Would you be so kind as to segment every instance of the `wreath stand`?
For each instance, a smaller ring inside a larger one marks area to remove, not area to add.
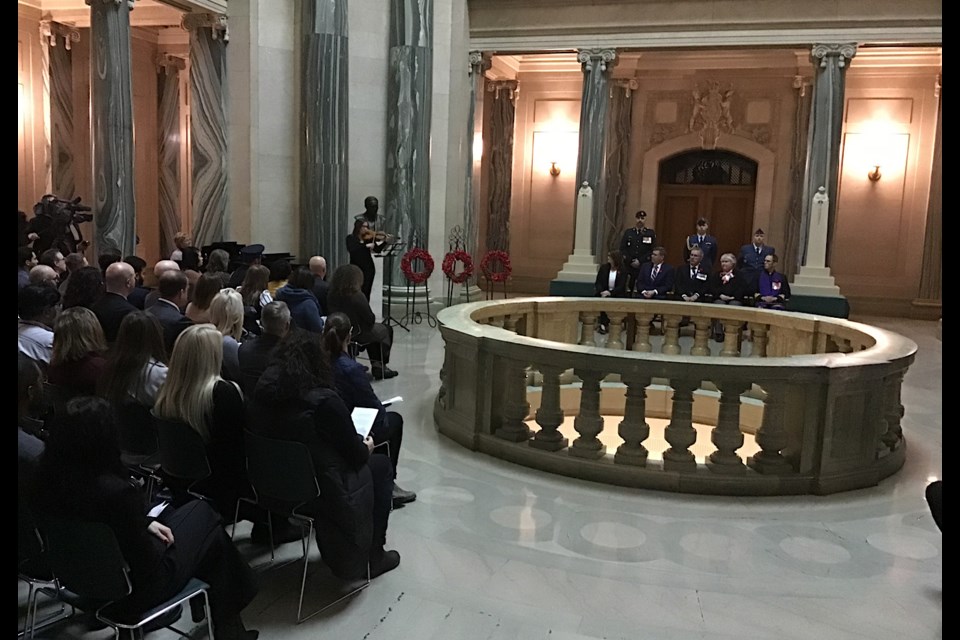
[[[485,300],[490,301],[495,300],[496,292],[497,294],[496,287],[497,281],[492,280],[484,276],[484,280],[487,282],[487,286],[484,290],[485,294]],[[507,299],[507,285],[508,279],[501,281],[503,299]]]
[[[507,299],[507,285],[512,273],[512,269],[508,253],[501,250],[489,250],[480,263],[480,270],[487,284],[485,288],[485,299],[491,301],[496,298],[497,288],[496,286],[498,282],[502,284],[502,290],[503,298]],[[497,262],[500,264],[501,270],[497,271],[493,271],[489,268],[491,258],[497,258]]]
[[[428,325],[432,328],[436,328],[438,324],[436,317],[432,315],[430,308],[430,303],[428,279],[421,284],[418,284],[407,279],[405,309],[405,314],[399,323],[405,326],[409,324],[421,324],[424,319],[424,313],[417,309],[416,297],[418,289],[422,287],[424,292],[426,310],[425,314]]]
[[[459,251],[466,251],[464,232],[462,228],[458,225],[452,229],[448,240],[448,252],[453,253]],[[456,284],[453,280],[447,277],[446,298],[445,307],[453,306],[454,289]],[[463,288],[467,303],[470,303],[470,278],[460,284]]]

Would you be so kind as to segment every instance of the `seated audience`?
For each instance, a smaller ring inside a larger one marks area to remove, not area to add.
[[[185,274],[176,269],[162,273],[157,291],[160,296],[155,304],[146,310],[159,320],[164,333],[164,342],[167,352],[171,353],[175,342],[180,333],[193,324],[187,317],[182,314],[181,309],[186,303],[188,282]]]
[[[736,258],[732,253],[726,253],[721,256],[720,263],[720,270],[710,275],[708,279],[711,298],[714,303],[741,306],[744,299],[749,293],[749,283],[735,270]]]
[[[66,290],[69,280],[73,273],[84,267],[89,266],[85,256],[81,253],[70,253],[65,258],[66,273],[60,277],[59,291],[62,297]]]
[[[206,268],[206,273],[216,275],[221,281],[221,289],[229,287],[230,276],[229,267],[230,255],[225,249],[215,249],[210,253]]]
[[[763,269],[758,278],[758,290],[756,294],[756,307],[783,310],[790,295],[789,283],[784,275],[776,271],[776,266],[778,259],[775,253],[764,256]]]
[[[288,306],[283,302],[271,302],[264,307],[261,318],[262,331],[261,335],[247,338],[240,345],[238,351],[238,358],[241,377],[241,386],[245,394],[252,394],[260,377],[267,367],[273,353],[280,342],[289,332],[291,325],[291,316]]]
[[[403,418],[399,413],[388,411],[378,398],[369,381],[365,368],[354,360],[349,354],[349,345],[351,341],[351,322],[345,314],[338,312],[328,316],[324,334],[324,344],[330,356],[334,381],[339,394],[348,410],[360,407],[376,409],[378,413],[370,434],[377,446],[389,442],[389,453],[394,473],[394,482],[392,496],[394,508],[416,500],[416,493],[399,488],[395,480],[403,434]],[[385,447],[379,447],[374,451],[386,453]]]
[[[156,263],[153,269],[153,273],[157,283],[161,280],[163,274],[169,271],[180,271],[179,263],[171,260],[161,260]],[[154,305],[160,297],[159,286],[148,293],[144,301],[144,308],[148,309]]]
[[[674,284],[674,292],[678,300],[689,302],[706,302],[709,291],[709,269],[702,265],[703,251],[696,246],[689,251],[688,266],[677,268]]]
[[[242,380],[239,363],[238,352],[243,333],[243,305],[240,293],[232,289],[225,289],[218,292],[213,299],[210,306],[210,321],[222,335],[223,358],[221,375],[225,378],[239,384]]]
[[[18,292],[18,351],[45,367],[51,362],[54,336],[52,330],[59,308],[60,296],[56,289],[44,286],[28,285]]]
[[[328,313],[341,312],[345,313],[358,333],[355,337],[356,341],[367,344],[367,351],[372,363],[372,372],[376,380],[395,377],[398,373],[388,367],[393,336],[392,328],[382,323],[378,323],[367,299],[362,292],[363,272],[355,265],[344,265],[335,270],[328,295]]]
[[[146,268],[147,264],[145,260],[135,255],[129,255],[122,260],[134,269],[135,277],[135,289],[128,295],[127,300],[138,309],[143,310],[145,306],[146,297],[149,295],[150,291],[144,284],[143,272]]]
[[[54,334],[52,358],[47,373],[49,382],[78,394],[91,395],[95,393],[98,381],[103,372],[106,361],[104,356],[107,346],[100,324],[93,312],[83,307],[74,307],[63,311],[58,315],[54,325]]]
[[[58,288],[58,274],[52,267],[45,265],[39,264],[31,269],[29,275],[29,284],[34,285],[38,285],[49,286],[54,288]]]
[[[674,268],[664,262],[666,255],[666,249],[658,246],[653,249],[650,262],[641,265],[636,285],[636,290],[639,297],[646,299],[654,299],[661,300],[666,299],[668,293],[672,292],[674,285]]]
[[[138,309],[128,301],[128,297],[135,287],[136,276],[133,267],[125,262],[117,262],[108,266],[105,277],[105,294],[91,307],[102,327],[107,343],[113,343],[116,339],[120,324],[127,315]]]
[[[280,259],[272,263],[269,267],[269,279],[267,288],[271,296],[275,298],[277,290],[285,285],[292,272],[292,268],[288,260],[284,259]]]
[[[221,289],[221,280],[216,274],[203,274],[196,283],[193,290],[193,296],[191,300],[187,305],[185,315],[193,322],[198,324],[211,322],[209,308],[213,299]]]
[[[84,267],[71,275],[66,291],[63,297],[62,304],[63,309],[68,309],[73,307],[80,306],[90,309],[103,296],[105,289],[103,273],[98,267]]]
[[[595,283],[595,297],[606,297],[623,298],[628,297],[627,287],[629,282],[630,274],[624,267],[622,255],[619,250],[612,250],[608,254],[606,263],[599,268]],[[605,312],[601,312],[599,317],[598,330],[601,334],[607,333],[609,326],[609,318]]]
[[[58,279],[61,278],[66,271],[65,256],[57,249],[52,248],[43,252],[39,258],[38,263],[52,268],[55,272]]]
[[[325,258],[321,256],[312,256],[309,261],[309,271],[313,274],[314,280],[313,292],[317,299],[320,306],[321,315],[327,315],[327,303],[326,299],[329,285],[326,281],[327,265]]]
[[[242,285],[237,289],[241,294],[244,306],[244,329],[257,336],[261,331],[259,322],[261,315],[262,309],[274,300],[267,289],[269,274],[269,269],[263,265],[255,264],[245,269],[245,275]]]
[[[38,264],[37,258],[33,249],[28,246],[22,246],[18,248],[18,290],[23,288],[29,285],[29,274],[32,268]]]
[[[107,268],[112,264],[122,260],[121,254],[115,250],[110,250],[98,256],[98,265],[102,274],[105,274]]]
[[[339,578],[352,579],[365,575],[368,564],[372,575],[378,576],[399,566],[400,556],[396,551],[385,551],[386,535],[392,499],[393,473],[389,457],[369,455],[375,444],[372,438],[363,439],[357,434],[347,408],[334,389],[328,355],[322,347],[320,335],[302,331],[291,334],[277,349],[271,364],[260,379],[248,408],[248,429],[266,437],[302,442],[309,447],[321,496],[300,509],[315,518],[317,543],[324,561]]]
[[[299,268],[293,272],[285,285],[277,290],[275,299],[286,303],[290,310],[293,326],[300,329],[321,333],[323,329],[323,322],[320,305],[313,292],[314,277],[306,268]]]
[[[254,640],[258,632],[245,630],[239,614],[257,593],[253,573],[240,556],[214,511],[204,501],[192,500],[177,508],[167,508],[154,520],[144,514],[144,499],[121,463],[118,428],[112,408],[104,399],[83,397],[69,401],[65,410],[71,427],[54,431],[40,460],[36,503],[42,528],[46,517],[104,523],[112,529],[129,569],[133,592],[120,606],[132,614],[140,614],[175,595],[195,576],[209,585],[210,606],[216,638]]]
[[[166,354],[161,325],[155,316],[147,312],[137,310],[127,315],[121,323],[115,344],[107,360],[98,388],[99,394],[112,402],[115,406],[132,401],[142,405],[152,407],[167,375]]]

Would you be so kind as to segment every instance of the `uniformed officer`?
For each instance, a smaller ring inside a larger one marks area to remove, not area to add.
[[[624,262],[630,273],[630,281],[628,285],[628,290],[633,290],[641,267],[644,263],[650,262],[653,249],[657,246],[656,235],[654,230],[645,226],[645,222],[647,215],[646,211],[640,210],[635,214],[636,220],[635,227],[625,230],[620,245],[620,249]]]

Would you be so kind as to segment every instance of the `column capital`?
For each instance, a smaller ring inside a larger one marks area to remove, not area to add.
[[[211,28],[211,36],[214,40],[222,38],[225,42],[229,40],[228,22],[227,16],[213,13],[188,13],[183,16],[181,23],[181,27],[188,31],[204,28]]]
[[[617,57],[616,50],[611,48],[605,49],[580,49],[577,53],[577,59],[585,73],[593,71],[594,65],[598,65],[599,71],[603,72],[607,71],[608,67],[612,67]]]
[[[473,50],[468,53],[468,75],[482,74],[491,67],[491,53],[477,50]]]
[[[64,48],[69,51],[72,47],[72,44],[80,41],[80,35],[78,30],[72,26],[50,20],[41,20],[39,24],[39,28],[42,39],[46,39],[50,47],[56,47],[59,39],[63,37],[64,43]]]
[[[838,58],[837,64],[840,68],[844,67],[856,55],[857,47],[857,43],[843,43],[839,44],[815,44],[812,48],[811,53],[811,57],[815,62],[819,61],[819,67],[826,67],[828,63],[828,58]]]
[[[495,81],[487,81],[486,86],[486,90],[495,94],[495,98],[499,99],[501,92],[507,92],[510,99],[513,100],[519,91],[519,83],[515,80],[499,80]]]
[[[167,53],[159,52],[158,53],[155,60],[158,72],[165,71],[169,72],[172,69],[176,71],[183,71],[186,67],[186,60],[182,57]]]

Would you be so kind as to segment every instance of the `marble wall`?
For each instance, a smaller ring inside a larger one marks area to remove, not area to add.
[[[18,3],[18,180],[18,208],[31,214],[33,206],[49,188],[49,162],[45,127],[42,58],[39,23],[41,15],[39,10]]]

